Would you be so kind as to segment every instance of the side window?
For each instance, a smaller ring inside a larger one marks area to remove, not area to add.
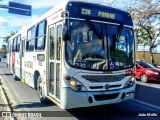
[[[36,44],[35,49],[38,50],[44,50],[45,48],[45,43],[46,29],[46,21],[42,21],[44,22],[39,23],[37,27],[37,31]]]
[[[60,60],[60,56],[61,48],[61,37],[62,25],[58,25],[60,26],[57,26],[57,60]]]
[[[54,27],[53,27],[51,28],[50,29],[50,59],[52,59],[53,61],[54,57]]]
[[[17,38],[16,36],[13,40],[12,47],[12,52],[16,52],[16,46]]]
[[[12,45],[12,52],[14,52],[14,38],[12,41],[11,47]]]
[[[28,30],[27,35],[26,47],[26,51],[33,51],[34,50],[35,40],[35,26],[33,27],[32,28]]]
[[[16,52],[19,52],[20,50],[20,41],[21,39],[20,34],[17,38],[16,48]]]

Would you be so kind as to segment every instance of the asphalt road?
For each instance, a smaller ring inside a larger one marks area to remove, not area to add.
[[[16,81],[14,80],[12,75],[8,70],[5,63],[0,63],[0,74],[3,78],[3,84],[5,88],[5,90],[10,101],[9,102],[12,107],[14,111],[26,111],[30,112],[34,111],[38,112],[38,111],[44,115],[50,116],[54,116],[56,117],[35,118],[19,118],[17,119],[34,120],[65,120],[78,120],[76,119],[85,120],[99,120],[103,119],[116,120],[146,120],[160,120],[160,98],[160,92],[159,88],[160,84],[159,83],[155,83],[155,88],[143,85],[138,84],[136,88],[136,94],[135,98],[144,102],[148,102],[150,104],[144,104],[140,102],[136,101],[127,101],[117,104],[107,105],[92,107],[84,108],[80,108],[68,110],[63,110],[53,103],[46,105],[40,103],[37,93],[37,91],[33,89],[26,84],[25,84],[20,81]],[[139,117],[138,115],[144,113],[145,114],[150,113],[156,116],[156,113],[159,117],[153,117],[149,116]],[[157,106],[157,108],[155,107],[153,106]]]

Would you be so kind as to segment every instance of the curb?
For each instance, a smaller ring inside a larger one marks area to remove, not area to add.
[[[1,95],[5,105],[6,105],[7,112],[11,112],[11,109],[7,100],[6,96],[4,92],[4,89],[2,87],[2,80],[0,76],[0,95]],[[8,116],[10,120],[15,120],[13,117],[9,116]]]

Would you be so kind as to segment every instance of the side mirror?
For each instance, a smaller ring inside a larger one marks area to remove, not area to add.
[[[63,30],[62,36],[64,41],[70,40],[70,33],[66,26],[65,27],[64,25]]]
[[[137,65],[136,67],[137,69],[141,69],[141,67]]]

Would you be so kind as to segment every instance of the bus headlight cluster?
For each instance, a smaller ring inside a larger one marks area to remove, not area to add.
[[[132,76],[130,80],[128,80],[124,86],[124,88],[127,88],[133,86],[135,82],[135,76]]]
[[[77,80],[73,78],[71,78],[68,82],[69,85],[73,90],[78,91],[87,91],[87,90],[82,83],[81,83]]]

